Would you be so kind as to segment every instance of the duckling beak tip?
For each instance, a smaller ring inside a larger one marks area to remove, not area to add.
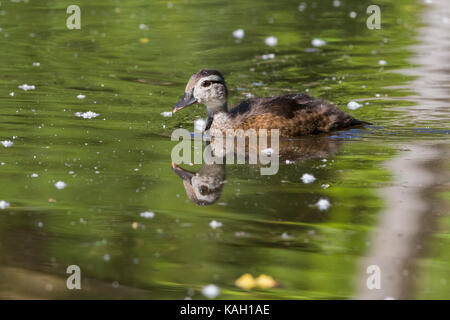
[[[174,107],[172,112],[175,113],[184,108],[190,105],[197,103],[197,101],[193,94],[193,91],[189,91],[191,92],[185,92],[183,96],[179,101]]]

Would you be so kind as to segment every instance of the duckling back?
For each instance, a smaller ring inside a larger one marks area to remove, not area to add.
[[[242,102],[227,113],[218,117],[218,123],[213,123],[213,127],[217,129],[241,129],[245,130],[250,129],[280,129],[280,136],[289,137],[330,132],[335,130],[364,125],[369,123],[355,119],[332,104],[319,99],[314,99],[308,95],[304,94],[289,94],[283,96],[264,98],[249,99]]]

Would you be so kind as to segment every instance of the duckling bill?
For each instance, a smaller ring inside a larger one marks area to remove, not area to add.
[[[173,113],[196,103],[205,104],[207,111],[207,121],[205,130],[212,129],[224,132],[227,129],[256,129],[279,129],[281,137],[289,137],[325,133],[357,126],[362,126],[370,123],[356,119],[339,109],[334,105],[321,99],[315,99],[306,94],[289,94],[281,96],[249,99],[243,101],[229,110],[227,103],[228,91],[224,78],[218,70],[201,70],[192,75],[187,85],[183,96],[173,109]]]

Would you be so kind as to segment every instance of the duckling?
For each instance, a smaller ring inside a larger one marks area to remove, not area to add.
[[[173,113],[193,104],[198,103],[206,105],[207,113],[206,130],[218,130],[224,133],[226,129],[256,129],[279,129],[280,137],[291,137],[331,132],[337,130],[366,125],[370,123],[356,119],[339,109],[334,105],[323,100],[313,98],[306,94],[290,94],[274,97],[248,99],[243,101],[233,108],[229,110],[227,105],[228,91],[224,78],[218,70],[201,70],[191,76],[183,96],[173,109]]]

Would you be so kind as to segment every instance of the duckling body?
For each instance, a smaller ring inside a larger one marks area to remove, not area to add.
[[[248,130],[247,129],[280,129],[280,136],[289,137],[323,133],[369,123],[358,120],[343,112],[334,105],[318,99],[315,99],[305,94],[290,94],[276,97],[251,99],[243,101],[228,112],[215,113],[210,129],[220,130],[222,131],[227,128]]]
[[[218,130],[223,132],[229,129],[241,129],[245,130],[252,129],[279,129],[281,137],[291,137],[314,134],[325,133],[356,126],[361,126],[369,123],[355,119],[332,104],[322,100],[313,98],[305,94],[291,94],[275,97],[248,99],[231,109],[227,109],[227,89],[224,78],[217,70],[201,70],[193,75],[187,85],[185,94],[174,108],[174,112],[194,103],[204,103],[207,108],[207,122],[206,129]]]

